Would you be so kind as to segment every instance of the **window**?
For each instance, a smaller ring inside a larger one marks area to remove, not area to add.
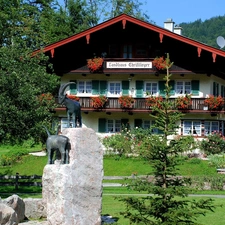
[[[143,129],[150,129],[152,125],[153,126],[154,125],[154,121],[150,120],[143,120]],[[151,132],[155,134],[158,134],[159,133],[157,128],[153,128],[155,129],[151,129]]]
[[[206,136],[212,134],[212,132],[219,132],[219,122],[217,121],[205,121],[204,125],[205,125],[204,133]]]
[[[219,83],[213,82],[213,94],[214,96],[218,96],[219,94]]]
[[[109,95],[111,96],[115,96],[116,95],[117,96],[121,94],[121,83],[119,82],[109,82]]]
[[[112,133],[116,132],[120,132],[121,128],[121,120],[117,120],[109,119],[111,120],[107,120],[107,132],[111,132]]]
[[[186,135],[196,135],[201,136],[201,121],[184,121],[183,124],[183,134]]]
[[[145,85],[145,92],[148,94],[152,95],[156,95],[158,91],[158,86],[157,82],[146,82]]]
[[[147,55],[147,46],[144,44],[137,44],[136,47],[136,56],[139,57],[146,57]]]
[[[90,81],[78,81],[78,94],[91,94],[92,92],[92,82]]]
[[[132,46],[130,45],[124,45],[123,50],[123,58],[132,58]]]
[[[177,81],[176,84],[176,94],[190,94],[191,92],[191,82],[189,81]]]

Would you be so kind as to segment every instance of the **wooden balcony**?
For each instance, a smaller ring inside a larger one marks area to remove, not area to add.
[[[151,108],[150,110],[148,106],[146,106],[146,102],[145,98],[135,98],[135,102],[132,108],[121,108],[121,107],[118,101],[118,98],[108,98],[108,102],[106,103],[105,107],[98,109],[94,109],[92,106],[92,101],[90,97],[80,97],[79,101],[81,105],[82,109],[83,112],[94,111],[116,112],[124,112],[122,111],[129,112],[146,113],[151,112]],[[194,114],[198,113],[202,114],[203,113],[212,113],[204,103],[205,98],[192,98],[192,105],[186,110],[182,110],[186,113],[194,113]],[[213,111],[213,113],[221,114],[225,114],[225,104],[220,111]],[[60,111],[65,110],[65,107],[61,106],[55,109],[57,110],[55,111]],[[174,110],[176,110],[175,106],[175,102],[176,98],[170,98],[170,101],[174,102]]]

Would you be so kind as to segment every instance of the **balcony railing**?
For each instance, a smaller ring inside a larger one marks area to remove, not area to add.
[[[206,104],[204,102],[205,98],[192,98],[191,105],[186,111],[195,113],[197,112],[201,113],[206,112],[211,112],[208,108]],[[146,112],[150,110],[148,106],[146,104],[146,99],[144,98],[135,98],[135,101],[133,105],[129,110],[140,111],[146,111]],[[122,111],[121,106],[118,101],[118,98],[108,98],[108,101],[102,109],[104,109],[107,111],[112,111],[110,110],[117,111]],[[81,105],[83,111],[88,110],[88,111],[97,110],[92,107],[92,101],[90,97],[79,97],[79,101]],[[173,102],[174,102],[174,110],[176,109],[175,102],[176,98],[170,98],[169,100]],[[225,105],[222,105],[224,106],[217,111],[223,113],[224,113],[225,107]]]

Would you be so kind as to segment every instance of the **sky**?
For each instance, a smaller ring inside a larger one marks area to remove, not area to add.
[[[143,3],[143,6],[141,8],[150,18],[150,20],[154,21],[157,25],[163,27],[166,20],[170,18],[176,23],[174,24],[179,24],[183,22],[187,23],[196,21],[196,20],[200,19],[204,21],[213,17],[220,16],[225,16],[225,0],[169,0],[141,0]]]

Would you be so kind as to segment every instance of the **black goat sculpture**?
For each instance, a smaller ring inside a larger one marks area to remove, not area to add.
[[[61,156],[61,164],[68,164],[69,162],[69,153],[70,147],[69,138],[65,136],[61,135],[51,135],[47,128],[44,126],[43,126],[45,129],[48,135],[47,142],[46,140],[46,145],[48,157],[48,164],[54,164],[53,157],[55,151],[55,156],[58,160],[58,156],[62,155]],[[56,153],[59,151],[60,155]]]
[[[60,87],[58,94],[58,103],[66,106],[67,116],[67,125],[68,129],[70,127],[70,123],[71,117],[72,115],[72,127],[77,127],[77,120],[79,124],[79,127],[82,127],[81,109],[80,103],[78,101],[72,100],[66,96],[68,95],[64,93],[67,86],[71,85],[69,84],[74,84],[74,82],[68,82],[70,83],[62,84]]]

